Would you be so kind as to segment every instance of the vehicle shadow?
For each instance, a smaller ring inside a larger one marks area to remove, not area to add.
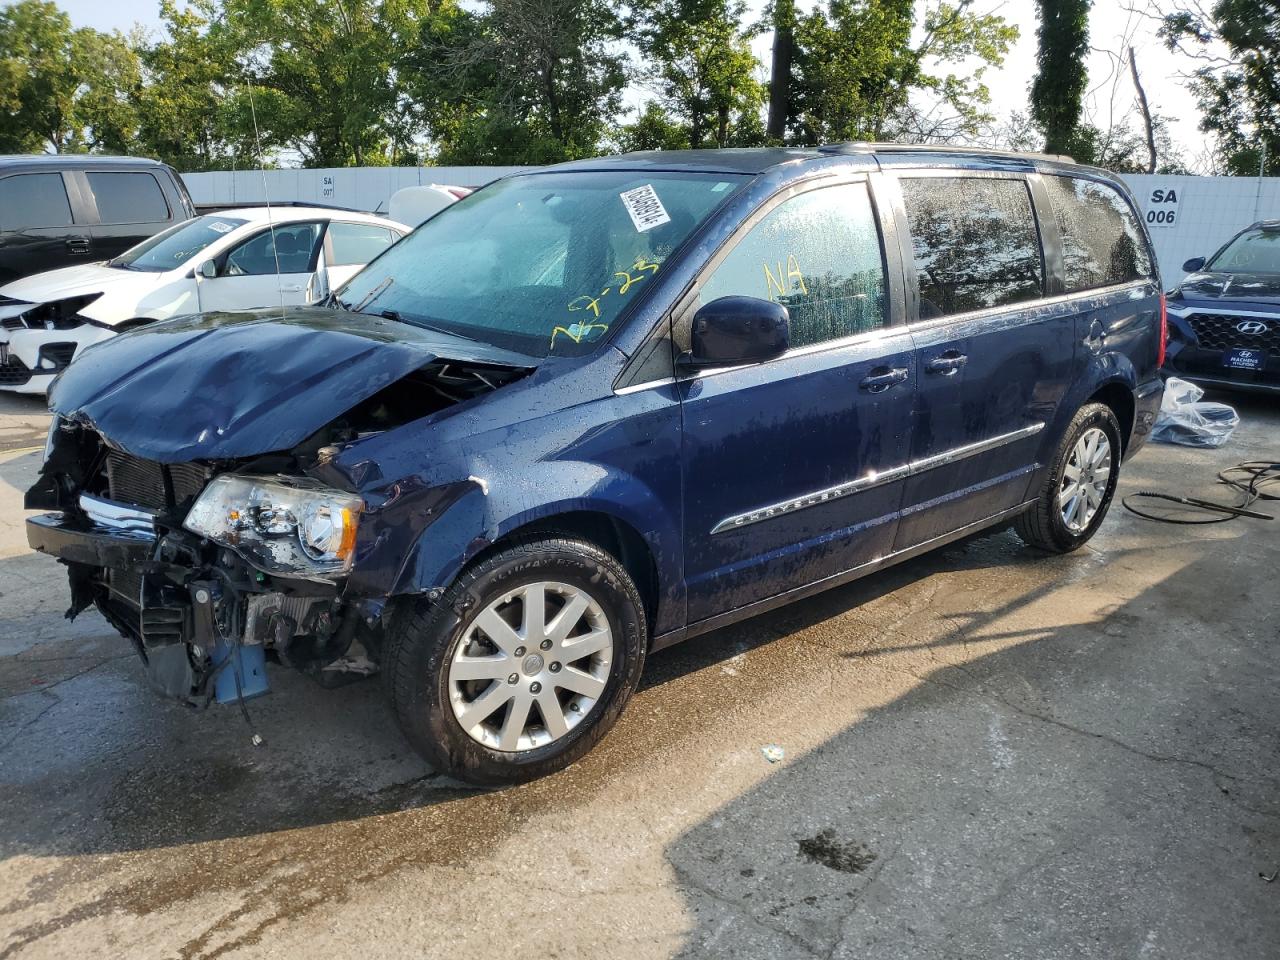
[[[1193,562],[1098,619],[1070,617],[1089,596],[1077,583],[1062,619],[1027,630],[1005,629],[1006,622],[1063,585],[1053,581],[956,625],[967,641],[995,651],[978,656],[949,650],[960,638],[944,632],[923,657],[887,638],[866,650],[850,637],[847,649],[831,651],[855,669],[870,655],[908,679],[909,688],[802,756],[787,759],[754,788],[740,793],[665,849],[691,921],[680,956],[689,958],[806,956],[882,958],[1196,956],[1271,957],[1280,931],[1280,915],[1260,874],[1280,863],[1280,777],[1273,746],[1280,738],[1275,692],[1280,686],[1280,654],[1274,626],[1259,628],[1267,603],[1257,565],[1264,549],[1232,539],[1196,543]],[[856,697],[857,675],[841,671],[835,682]]]
[[[98,854],[196,843],[371,817],[484,793],[436,775],[409,749],[385,708],[376,678],[329,691],[283,666],[268,666],[273,694],[247,703],[252,730],[235,706],[216,706],[200,712],[156,698],[129,646],[92,610],[68,625],[63,569],[48,558],[32,554],[0,560],[0,591],[8,594],[0,616],[0,687],[0,782],[10,814],[0,819],[0,854]],[[663,699],[671,682],[943,571],[1004,566],[1025,557],[1026,550],[1007,532],[960,544],[801,603],[703,637],[651,657],[636,701]],[[249,745],[254,730],[267,740],[262,748]]]

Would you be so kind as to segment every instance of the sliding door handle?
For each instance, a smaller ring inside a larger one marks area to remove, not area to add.
[[[860,388],[872,393],[882,392],[897,384],[907,380],[909,371],[905,368],[878,367],[860,381]]]
[[[925,365],[926,372],[940,374],[946,376],[955,375],[967,362],[967,356],[954,351],[949,351],[928,361]]]

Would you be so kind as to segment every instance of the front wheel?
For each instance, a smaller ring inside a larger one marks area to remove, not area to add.
[[[628,574],[613,557],[591,544],[568,538],[550,538],[516,545],[491,556],[463,574],[435,604],[413,599],[398,611],[391,627],[383,673],[391,709],[408,740],[438,771],[476,784],[495,785],[526,781],[565,768],[590,750],[613,725],[640,678],[647,638],[643,604]]]
[[[1079,548],[1093,536],[1107,513],[1117,485],[1121,455],[1121,442],[1118,422],[1109,407],[1091,402],[1081,408],[1071,422],[1055,454],[1052,471],[1046,480],[1033,507],[1016,519],[1015,530],[1027,544],[1056,553],[1066,553]]]

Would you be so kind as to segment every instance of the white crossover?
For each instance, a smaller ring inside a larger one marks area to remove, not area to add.
[[[110,261],[63,268],[23,278],[0,288],[0,389],[44,394],[55,375],[90,345],[139,324],[196,313],[318,303],[376,256],[411,230],[399,222],[367,214],[325,208],[289,207],[233,209],[188,220],[146,240]]]

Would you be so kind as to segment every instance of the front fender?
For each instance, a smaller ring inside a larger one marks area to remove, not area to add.
[[[428,593],[448,586],[474,557],[491,545],[533,524],[569,514],[592,513],[631,527],[646,543],[659,578],[659,625],[679,610],[679,590],[683,580],[680,520],[665,497],[637,475],[583,460],[531,463],[518,477],[490,472],[481,465],[467,479],[426,490],[403,484],[361,527],[362,552],[358,553],[349,588],[361,595],[389,596]],[[555,494],[544,501],[539,492]]]

